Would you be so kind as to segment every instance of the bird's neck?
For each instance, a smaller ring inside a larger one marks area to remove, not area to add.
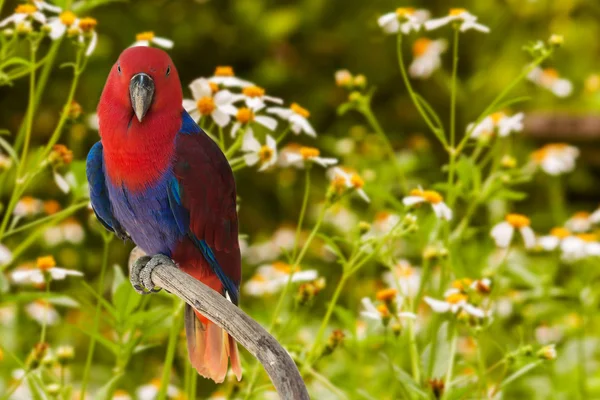
[[[126,187],[129,191],[141,191],[156,184],[170,167],[174,156],[176,136],[181,124],[181,113],[148,113],[141,123],[135,118],[130,110],[124,110],[120,113],[113,109],[110,114],[103,115],[99,112],[100,130],[104,151],[104,159],[106,174],[112,184]]]

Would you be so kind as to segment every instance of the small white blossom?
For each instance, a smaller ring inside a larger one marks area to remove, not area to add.
[[[555,176],[567,173],[574,170],[579,153],[579,149],[573,146],[568,145],[564,143],[551,143],[553,144],[548,144],[532,153],[532,158],[535,164],[542,168],[547,174]]]
[[[261,296],[275,293],[281,290],[287,283],[290,278],[290,274],[293,274],[291,278],[293,282],[306,282],[316,280],[318,275],[316,270],[295,270],[291,265],[280,262],[270,264],[259,267],[254,275],[248,280],[244,286],[245,293],[252,296]]]
[[[183,107],[197,123],[203,116],[210,116],[218,126],[224,127],[230,123],[232,116],[236,116],[238,109],[233,105],[235,96],[228,90],[220,90],[216,84],[211,84],[206,78],[200,78],[191,82],[189,86],[193,99],[183,99]]]
[[[244,159],[248,166],[252,166],[260,162],[260,166],[259,171],[263,171],[274,165],[277,160],[277,144],[275,140],[272,136],[268,135],[267,136],[265,145],[261,145],[249,129],[245,134],[243,139],[242,150],[245,154]]]
[[[69,276],[76,276],[80,277],[84,274],[79,271],[61,268],[56,266],[56,262],[52,256],[39,257],[35,267],[26,266],[18,267],[12,271],[10,275],[13,282],[17,284],[29,284],[38,285],[46,283],[46,276],[53,280],[62,280]]]
[[[553,251],[558,248],[562,241],[566,238],[571,237],[571,232],[567,229],[561,227],[557,227],[552,229],[548,235],[542,236],[537,239],[537,244],[543,249],[547,251]]]
[[[55,325],[60,320],[60,316],[56,310],[48,301],[42,300],[38,300],[31,303],[26,306],[25,310],[28,316],[37,322],[41,325],[45,323],[47,325]]]
[[[543,69],[539,67],[535,67],[528,75],[528,79],[538,85],[550,91],[558,97],[562,98],[570,96],[573,90],[573,84],[568,80],[560,77],[557,71],[552,68]]]
[[[147,47],[153,45],[166,49],[171,49],[174,45],[173,41],[169,39],[161,37],[156,36],[153,32],[149,31],[147,32],[143,32],[136,35],[136,40],[131,47],[141,46],[145,46]]]
[[[467,133],[471,132],[471,138],[489,137],[496,133],[501,137],[505,137],[514,132],[521,132],[523,129],[523,121],[524,115],[523,113],[519,113],[509,116],[502,112],[497,112],[486,117],[478,124],[476,125],[472,123],[467,126]]]
[[[335,158],[320,157],[320,153],[319,149],[313,147],[289,145],[282,150],[280,158],[282,166],[292,166],[298,168],[304,168],[306,162],[312,162],[326,168],[333,165],[337,164],[338,160]]]
[[[316,132],[308,120],[310,112],[296,103],[292,103],[289,108],[277,107],[272,107],[267,109],[267,112],[276,115],[280,118],[289,122],[291,129],[295,134],[299,134],[303,132],[312,137],[316,137]]]
[[[386,318],[390,318],[389,311],[385,305],[383,305],[379,308],[375,306],[371,299],[367,297],[365,297],[361,300],[361,304],[363,308],[360,313],[363,318],[381,323]],[[396,314],[399,319],[416,319],[416,315],[411,312],[403,312],[401,311]],[[398,305],[402,304],[402,298],[399,297],[395,300]]]
[[[328,171],[328,175],[331,180],[331,184],[338,194],[342,194],[344,192],[348,190],[355,190],[363,200],[370,203],[370,199],[362,188],[364,186],[364,182],[358,174],[351,172],[346,171],[339,167],[334,167]]]
[[[147,384],[140,386],[136,391],[136,395],[139,400],[155,400],[159,393],[161,386],[161,379],[156,378]],[[177,398],[181,395],[181,391],[175,386],[170,384],[167,387],[167,393],[166,393],[169,398]]]
[[[462,311],[466,312],[467,314],[477,318],[484,318],[490,315],[489,311],[486,311],[481,308],[469,303],[467,295],[462,293],[457,289],[453,288],[446,291],[444,295],[444,300],[435,299],[428,296],[424,297],[424,301],[429,305],[434,312],[439,313],[451,313],[456,314]]]
[[[448,221],[452,219],[453,213],[451,209],[444,203],[443,198],[438,192],[430,190],[424,190],[421,188],[411,190],[410,195],[403,198],[403,202],[405,206],[410,207],[417,204],[424,203],[430,203],[436,216],[440,219]]]
[[[427,21],[430,16],[430,12],[424,9],[404,8],[398,8],[393,12],[387,13],[378,18],[378,24],[386,34],[395,34],[399,32],[404,34],[408,34],[412,31],[419,31],[424,22]]]
[[[383,274],[383,281],[390,287],[397,287],[399,291],[400,295],[413,298],[417,295],[421,282],[421,277],[419,272],[413,268],[407,260],[400,260],[391,270]]]
[[[13,14],[4,19],[0,23],[0,27],[4,27],[12,23],[15,27],[24,22],[34,20],[42,24],[46,23],[46,17],[40,10],[36,5],[27,3],[25,4],[21,4],[17,6]]]
[[[217,66],[214,75],[208,78],[209,81],[225,87],[246,87],[253,86],[253,83],[236,77],[234,74],[233,68],[229,66]]]
[[[426,30],[434,30],[456,21],[460,22],[460,31],[464,32],[472,29],[484,33],[490,33],[490,28],[477,22],[477,17],[469,13],[466,9],[456,8],[452,10],[451,8],[448,16],[436,19],[431,19],[425,22],[424,25]]]
[[[582,211],[576,213],[568,219],[565,223],[565,227],[571,231],[577,233],[583,233],[589,231],[592,227],[591,215],[587,211]]]
[[[433,72],[440,68],[442,62],[441,59],[441,55],[447,50],[447,41],[443,39],[433,40],[426,38],[418,38],[413,45],[413,52],[414,58],[409,67],[409,75],[414,78],[425,79],[429,78]]]
[[[247,86],[242,88],[242,93],[235,96],[236,101],[243,100],[248,108],[253,109],[261,109],[265,107],[267,103],[271,103],[280,105],[283,104],[283,99],[271,96],[265,94],[265,89],[258,86],[252,85],[254,86]]]
[[[515,230],[518,230],[522,236],[525,248],[530,248],[534,247],[536,243],[536,239],[534,231],[530,228],[530,219],[524,215],[518,214],[508,214],[503,222],[499,223],[492,228],[491,235],[495,241],[497,246],[503,248],[509,247],[514,235]]]

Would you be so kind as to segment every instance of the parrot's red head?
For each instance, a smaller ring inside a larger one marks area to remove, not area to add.
[[[148,114],[172,111],[175,104],[177,113],[181,110],[182,94],[178,73],[169,55],[160,49],[148,47],[131,47],[122,52],[119,58],[112,68],[106,83],[101,102],[110,99],[112,106],[120,106],[127,109],[137,118],[138,122],[143,123],[144,117]]]
[[[108,173],[113,181],[126,183],[131,187],[142,187],[161,174],[170,162],[174,149],[174,139],[182,124],[182,88],[176,68],[168,54],[158,48],[144,47],[132,47],[123,51],[109,73],[98,107],[99,129],[103,144]]]

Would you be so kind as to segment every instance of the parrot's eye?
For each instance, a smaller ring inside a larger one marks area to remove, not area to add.
[[[171,71],[171,69],[169,65],[166,70],[166,76],[169,76]]]
[[[117,69],[119,74],[121,74],[122,70],[121,72],[121,68],[119,64],[117,64]]]

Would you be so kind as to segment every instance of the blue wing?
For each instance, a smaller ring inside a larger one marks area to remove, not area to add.
[[[168,188],[169,205],[181,234],[189,237],[197,248],[199,249],[215,274],[218,277],[233,303],[238,305],[239,297],[239,281],[237,284],[231,277],[227,275],[215,256],[215,251],[207,242],[204,238],[199,238],[197,234],[192,230],[190,222],[190,210],[187,209],[182,199],[184,198],[183,188],[177,176],[177,168],[175,175],[169,183]],[[179,133],[186,135],[202,135],[207,136],[203,132],[187,112],[183,111],[182,118],[182,126]],[[196,185],[203,185],[202,181],[198,180],[193,183]],[[235,234],[237,243],[237,224]],[[209,137],[204,138],[210,141]]]
[[[86,172],[89,185],[90,194],[90,198],[94,212],[101,224],[107,229],[115,233],[119,238],[124,239],[128,238],[127,234],[113,215],[105,180],[103,161],[103,147],[100,141],[91,148],[88,154],[86,164]]]

